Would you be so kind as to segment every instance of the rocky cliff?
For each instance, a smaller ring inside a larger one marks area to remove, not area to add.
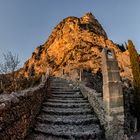
[[[61,76],[63,72],[64,74],[72,77],[77,75],[80,68],[84,70],[89,71],[92,73],[96,73],[101,71],[101,53],[102,49],[106,47],[109,48],[113,48],[115,51],[119,64],[121,75],[122,77],[126,77],[130,79],[132,77],[130,64],[128,51],[122,52],[118,47],[113,41],[109,40],[106,33],[101,25],[98,21],[92,14],[93,13],[88,13],[83,16],[84,17],[79,18],[75,17],[68,17],[60,22],[54,29],[46,42],[42,45],[37,48],[36,48],[35,52],[32,53],[32,57],[24,64],[24,66],[20,72],[21,73],[25,75],[26,77],[30,76],[39,75],[46,73],[47,69],[50,69],[52,74],[57,76]]]

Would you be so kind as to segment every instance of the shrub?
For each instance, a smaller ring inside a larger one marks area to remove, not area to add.
[[[131,65],[132,69],[133,78],[134,94],[134,98],[135,110],[134,114],[137,118],[138,120],[138,128],[140,128],[140,61],[139,54],[138,54],[132,41],[130,40],[128,40],[128,50],[129,52]]]

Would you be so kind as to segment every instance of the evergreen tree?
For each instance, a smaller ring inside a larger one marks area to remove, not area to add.
[[[121,44],[117,44],[117,47],[123,52],[127,51],[126,50],[125,46],[123,44],[119,45]]]
[[[132,41],[130,40],[128,40],[128,49],[130,57],[131,66],[132,68],[133,80],[134,92],[135,90],[134,95],[134,101],[135,109],[135,113],[134,113],[138,120],[138,128],[140,128],[140,59],[139,54],[138,54]]]

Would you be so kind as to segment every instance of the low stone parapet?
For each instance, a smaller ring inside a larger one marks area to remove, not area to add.
[[[106,125],[107,121],[106,123],[105,116],[105,111],[101,95],[101,93],[97,93],[95,90],[85,86],[84,84],[79,84],[79,87],[82,93],[85,98],[88,98],[88,102],[89,101],[91,106],[92,106],[100,121],[101,125]]]
[[[15,92],[10,94],[6,94],[0,95],[0,139],[3,140],[23,140],[28,133],[30,128],[33,126],[35,116],[37,115],[40,109],[41,104],[44,99],[47,93],[46,92],[47,79],[46,81],[43,81],[39,86],[27,89],[19,92]]]
[[[122,113],[121,108],[118,108],[111,111],[111,113],[114,117],[115,118],[110,117],[110,118],[106,116],[107,112],[106,111],[105,105],[103,101],[103,96],[102,98],[101,93],[98,93],[94,90],[90,88],[85,86],[84,84],[80,83],[79,82],[79,87],[84,97],[87,98],[90,104],[94,110],[99,120],[105,131],[106,139],[109,140],[119,140],[120,137],[120,140],[128,140],[126,135],[124,135],[122,123],[121,120],[124,119],[120,117],[123,115],[119,114],[121,111]],[[110,127],[109,129],[108,124],[111,120],[112,124],[111,122]]]

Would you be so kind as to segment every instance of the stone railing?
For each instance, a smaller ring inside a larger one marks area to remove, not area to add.
[[[110,119],[111,119],[110,121],[108,116],[107,118],[107,113],[105,105],[103,101],[103,97],[101,97],[101,93],[97,93],[95,90],[85,86],[84,84],[80,83],[77,86],[79,87],[84,97],[87,98],[90,104],[94,110],[97,116],[100,121],[101,124],[105,131],[105,135],[107,140],[119,140],[120,137],[120,140],[128,140],[126,135],[124,135],[124,131],[123,129],[122,122],[117,119],[116,122],[114,119],[112,122],[112,124],[107,124],[112,120],[111,116]],[[114,125],[114,129],[109,129],[108,127],[110,127],[107,125],[111,125],[113,126],[109,128],[112,128]],[[116,117],[119,116],[119,112],[116,116]],[[118,131],[118,128],[120,128],[120,131]],[[115,118],[115,113],[114,116]],[[120,119],[122,119],[121,117]]]
[[[101,123],[101,125],[105,126],[107,123],[107,121],[105,119],[105,111],[102,96],[101,98],[101,93],[97,93],[95,90],[85,86],[84,84],[80,83],[79,82],[79,87],[84,97],[87,98],[90,104],[94,110],[96,114],[97,114],[99,119]]]
[[[26,136],[28,134],[29,130],[33,125],[35,116],[37,115],[40,109],[42,101],[43,101],[47,93],[46,91],[48,78],[44,80],[39,86],[27,89],[16,93],[6,94],[0,95],[0,140],[1,138],[4,140],[23,140]]]

